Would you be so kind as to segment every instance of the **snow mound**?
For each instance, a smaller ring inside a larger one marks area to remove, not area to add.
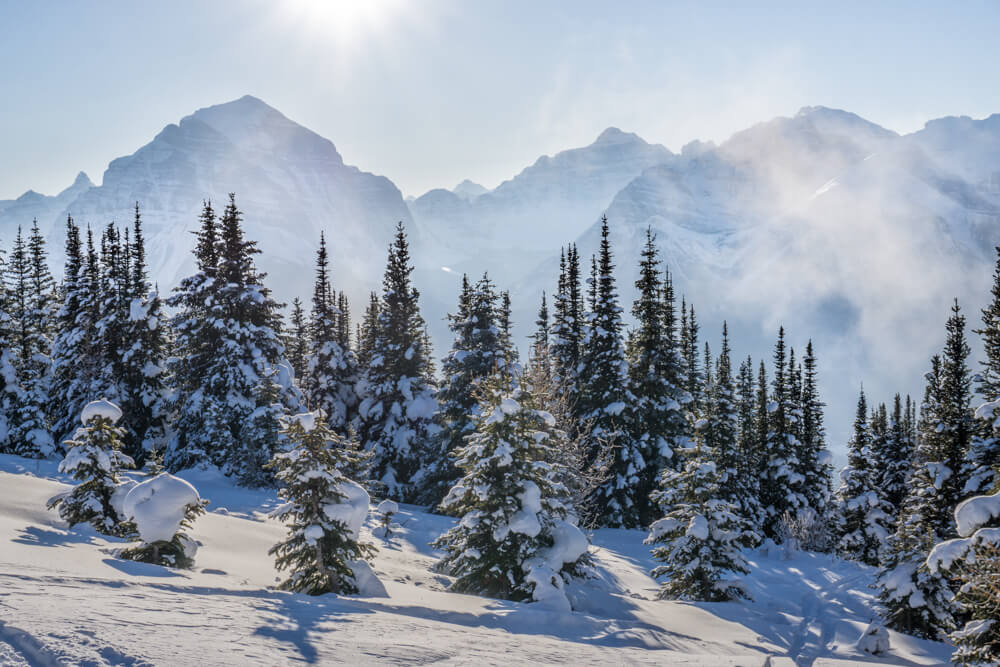
[[[884,655],[888,653],[890,649],[889,632],[879,624],[872,622],[866,629],[858,640],[856,646],[858,650],[871,655],[878,656]]]
[[[959,503],[955,510],[955,516],[958,532],[963,538],[971,535],[977,530],[993,521],[1000,518],[1000,491],[989,496],[978,496],[970,498]]]
[[[382,501],[377,507],[377,512],[383,515],[396,514],[400,511],[398,505],[395,501],[388,499]]]
[[[99,400],[88,403],[83,409],[80,416],[81,422],[85,425],[97,417],[103,417],[115,424],[122,416],[122,412],[120,408],[112,402],[105,400]]]
[[[297,423],[302,427],[304,431],[309,432],[315,428],[316,422],[316,416],[314,412],[307,412],[294,415],[288,418],[289,423]]]
[[[372,567],[367,561],[362,560],[348,561],[348,564],[354,575],[353,579],[358,591],[357,595],[364,597],[389,597],[388,593],[383,583],[379,580]]]
[[[196,489],[186,481],[165,472],[155,477],[135,485],[128,493],[123,502],[124,515],[136,523],[141,539],[145,542],[170,541],[179,530],[187,507],[200,502],[200,497]]]
[[[346,497],[340,502],[328,504],[324,507],[324,512],[329,520],[342,522],[349,530],[354,541],[360,540],[360,530],[366,519],[370,504],[370,498],[366,490],[358,484],[350,480],[346,479],[338,485],[337,490]]]
[[[564,565],[576,562],[589,549],[589,543],[586,537],[578,527],[566,521],[557,519],[553,523],[551,530],[554,545],[538,552],[536,556],[526,561],[524,565],[526,572],[526,581],[534,584],[532,595],[534,601],[544,607],[557,611],[570,612],[572,607],[564,589],[564,581],[560,573]]]

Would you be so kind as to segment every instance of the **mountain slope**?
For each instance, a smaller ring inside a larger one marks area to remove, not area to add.
[[[202,109],[163,129],[148,145],[109,164],[101,186],[87,189],[68,201],[61,201],[57,211],[45,219],[55,248],[62,247],[62,227],[56,222],[70,212],[78,222],[101,227],[111,220],[128,223],[134,203],[140,201],[146,227],[151,273],[163,287],[170,288],[193,269],[190,254],[202,200],[211,199],[220,211],[229,192],[236,192],[248,235],[265,252],[258,262],[270,275],[269,284],[282,300],[307,293],[310,288],[302,279],[303,268],[311,265],[321,230],[327,232],[335,281],[358,301],[380,280],[386,245],[396,221],[410,222],[409,213],[398,189],[387,179],[347,165],[330,141],[295,123],[255,97],[247,96],[235,101]],[[1,213],[0,224],[24,215],[8,207]]]
[[[272,490],[240,490],[212,470],[182,473],[210,503],[207,514],[196,521],[190,533],[200,544],[193,570],[181,571],[115,558],[122,541],[101,537],[85,524],[71,530],[44,506],[49,497],[66,489],[67,478],[55,472],[56,464],[0,455],[0,581],[6,613],[0,615],[0,663],[52,665],[239,664],[243,665],[416,663],[505,665],[526,664],[680,664],[707,667],[865,664],[854,644],[871,617],[873,569],[818,554],[749,552],[752,571],[746,580],[755,600],[724,603],[689,603],[656,600],[657,584],[647,574],[653,565],[643,531],[599,530],[593,534],[594,577],[568,587],[577,611],[571,612],[448,592],[449,578],[432,571],[437,555],[427,544],[455,521],[404,505],[396,519],[400,525],[387,541],[371,536],[378,518],[371,514],[361,536],[379,548],[372,566],[386,589],[357,596],[310,596],[272,590],[277,573],[267,550],[286,533],[268,514],[278,501]],[[950,647],[891,632],[891,652],[876,664],[929,665],[946,661]]]

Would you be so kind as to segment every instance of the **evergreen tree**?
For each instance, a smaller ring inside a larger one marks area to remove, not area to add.
[[[666,515],[652,524],[646,543],[656,545],[652,550],[653,557],[661,563],[651,572],[654,578],[666,577],[659,593],[660,599],[673,599],[707,601],[722,601],[748,596],[741,583],[731,577],[749,572],[749,567],[741,551],[741,544],[745,535],[736,507],[721,497],[719,472],[715,460],[715,452],[708,449],[704,438],[699,436],[699,442],[692,447],[677,452],[683,462],[678,471],[669,468],[664,471],[655,499],[666,510]]]
[[[843,557],[873,565],[878,565],[888,537],[891,508],[882,498],[876,485],[877,469],[872,468],[874,460],[872,431],[868,419],[866,398],[863,389],[859,396],[854,427],[854,434],[848,445],[848,464],[841,473],[842,484],[837,493],[838,507],[836,549]]]
[[[562,591],[566,580],[585,573],[587,538],[569,521],[570,509],[560,500],[566,493],[557,480],[559,474],[549,462],[555,459],[566,435],[555,428],[554,416],[538,408],[531,387],[501,370],[481,386],[482,405],[475,418],[475,432],[457,452],[457,464],[464,474],[443,500],[441,509],[462,519],[432,544],[445,553],[437,567],[455,578],[452,590],[516,600],[532,599],[569,610],[569,602]]]
[[[946,343],[942,354],[933,360],[920,421],[920,466],[914,473],[910,487],[928,495],[928,503],[924,508],[926,525],[932,530],[938,540],[952,539],[957,535],[952,511],[965,494],[966,478],[962,473],[964,460],[971,443],[975,423],[971,407],[971,380],[967,360],[970,351],[964,336],[965,321],[956,300],[946,326],[947,334]]]
[[[605,216],[602,223],[599,267],[595,282],[595,302],[584,342],[578,382],[579,394],[575,409],[579,419],[589,425],[588,439],[589,464],[603,466],[607,471],[606,480],[595,490],[591,509],[594,520],[602,525],[617,527],[637,527],[641,525],[641,511],[647,504],[642,495],[642,481],[647,466],[653,464],[644,459],[641,444],[631,437],[628,427],[627,407],[634,402],[628,388],[627,367],[621,335],[622,321],[613,271],[614,267],[609,237],[609,226]],[[603,462],[602,451],[610,447],[610,460]]]
[[[899,517],[907,491],[907,480],[912,464],[913,450],[906,431],[902,399],[897,393],[894,398],[892,413],[888,421],[884,446],[878,457],[877,486],[882,496],[892,508],[892,524],[895,525]]]
[[[378,295],[371,291],[368,305],[365,312],[362,323],[358,326],[357,339],[357,352],[356,356],[359,369],[366,369],[370,363],[374,349],[380,305]]]
[[[88,274],[88,265],[80,235],[80,229],[69,216],[66,223],[65,268],[60,290],[61,304],[55,316],[57,328],[53,344],[52,361],[52,433],[59,439],[69,437],[80,412],[90,396],[90,381],[95,365],[92,342],[95,338],[89,305],[91,296]]]
[[[123,433],[115,424],[121,416],[120,408],[104,400],[90,403],[82,411],[80,419],[84,426],[78,429],[72,440],[65,443],[67,454],[59,466],[59,472],[70,475],[79,483],[70,491],[58,494],[48,501],[48,509],[58,509],[61,518],[72,527],[80,523],[89,523],[100,533],[115,536],[125,536],[130,529],[113,502],[119,483],[118,474],[122,469],[134,467],[132,460],[121,452]]]
[[[769,537],[779,537],[779,525],[786,512],[796,515],[808,507],[804,491],[805,477],[799,472],[801,465],[797,457],[802,446],[794,433],[797,421],[792,396],[792,376],[795,372],[789,369],[785,351],[784,331],[782,326],[779,330],[774,356],[774,375],[771,398],[767,406],[767,418],[768,430],[765,442],[764,471],[761,487],[761,501],[765,514],[764,533]]]
[[[748,486],[746,478],[740,475],[739,418],[736,391],[732,374],[727,322],[723,322],[722,344],[714,378],[708,390],[703,417],[697,430],[697,436],[703,452],[712,452],[717,474],[718,493],[717,497],[731,507],[735,513],[736,525],[742,534],[741,543],[747,546],[755,546],[763,539],[757,530],[757,521],[760,515],[760,508],[752,487]],[[706,357],[706,368],[711,367]]]
[[[451,350],[442,363],[443,379],[437,395],[438,405],[437,422],[441,429],[434,438],[435,454],[430,462],[422,501],[436,506],[461,475],[453,463],[454,454],[465,445],[466,438],[473,432],[479,407],[477,399],[481,384],[494,372],[505,365],[509,357],[509,337],[504,337],[503,324],[504,308],[489,276],[485,274],[473,287],[463,275],[463,284],[456,314],[449,317],[454,339]]]
[[[826,448],[824,421],[824,404],[819,397],[817,361],[811,339],[807,344],[803,365],[801,394],[800,449],[798,455],[801,473],[805,478],[803,490],[808,505],[818,518],[826,514],[828,502],[832,494],[832,469],[830,452]]]
[[[955,613],[954,597],[944,576],[927,568],[924,562],[934,542],[934,537],[924,524],[920,510],[921,500],[916,494],[910,494],[903,507],[894,533],[890,539],[888,552],[875,585],[886,623],[892,629],[922,638],[941,640],[946,632],[955,627]]]
[[[990,303],[982,312],[982,328],[975,331],[982,338],[986,359],[981,362],[982,369],[976,378],[977,382],[976,393],[982,400],[982,407],[978,408],[976,414],[977,419],[975,433],[970,444],[967,458],[963,465],[962,474],[967,480],[964,495],[974,495],[987,492],[1000,480],[995,474],[995,470],[1000,467],[1000,419],[993,418],[993,407],[1000,404],[1000,247],[996,247],[997,257]]]
[[[924,561],[933,545],[954,534],[949,499],[943,492],[946,479],[941,461],[947,456],[939,429],[943,365],[940,356],[936,355],[931,359],[931,370],[928,374],[919,427],[921,431],[907,483],[908,488],[885,562],[877,583],[880,599],[887,611],[887,619],[891,627],[917,636],[939,639],[955,627],[955,615],[958,611],[948,579],[942,572],[927,567]]]
[[[148,452],[163,449],[166,443],[168,391],[165,375],[169,350],[169,338],[168,323],[158,291],[149,283],[145,258],[145,250],[140,211],[137,203],[131,240],[126,242],[124,255],[129,258],[127,265],[122,266],[124,286],[121,299],[123,310],[128,309],[122,332],[122,343],[117,353],[120,357],[122,424],[126,434],[125,451],[139,464],[146,460]]]
[[[420,293],[412,286],[410,278],[413,268],[410,264],[409,248],[403,225],[398,223],[394,241],[390,246],[371,354],[367,367],[362,370],[362,399],[359,410],[361,440],[366,450],[372,453],[373,476],[386,486],[388,497],[397,500],[414,499],[421,482],[421,473],[426,461],[428,437],[433,430],[432,418],[436,410],[430,358],[431,352],[418,302]]]
[[[954,513],[960,538],[940,544],[929,555],[926,565],[931,571],[952,577],[959,586],[956,601],[961,606],[965,623],[962,628],[950,634],[950,638],[957,648],[952,657],[952,663],[958,665],[994,666],[1000,663],[1000,486],[992,494],[972,497],[959,504]]]
[[[173,407],[177,415],[165,462],[173,470],[208,461],[240,479],[260,478],[261,470],[245,469],[236,463],[255,459],[245,455],[244,448],[256,448],[256,443],[241,442],[240,434],[249,418],[260,406],[257,401],[264,394],[258,389],[261,382],[276,380],[281,386],[280,402],[290,411],[298,408],[302,398],[291,383],[291,372],[279,339],[281,305],[273,300],[252,260],[259,251],[254,242],[245,239],[234,195],[230,195],[223,217],[218,222],[209,203],[204,206],[196,251],[198,273],[184,280],[168,302],[180,312],[174,317],[178,352],[171,371],[177,383]]]
[[[632,308],[637,324],[628,337],[627,352],[629,375],[629,390],[634,399],[630,429],[646,464],[640,472],[637,492],[639,525],[648,525],[656,517],[657,509],[649,499],[656,486],[658,472],[672,459],[674,450],[688,447],[690,439],[689,426],[680,400],[686,392],[683,385],[683,367],[672,327],[673,311],[672,292],[667,302],[667,285],[660,275],[658,252],[652,232],[647,228],[646,244],[641,257],[639,277],[635,284],[638,294]]]
[[[302,307],[302,302],[298,297],[294,297],[288,324],[287,332],[284,336],[284,344],[289,362],[294,370],[296,378],[302,383],[305,377],[307,360],[309,355],[310,342],[305,313]]]
[[[8,328],[11,354],[10,359],[20,391],[17,402],[8,414],[8,437],[13,453],[32,458],[44,458],[56,450],[48,424],[47,409],[49,403],[51,342],[49,329],[52,312],[52,280],[47,267],[43,240],[35,221],[28,244],[24,242],[22,231],[19,227],[13,247],[5,267],[6,297],[6,313],[10,320]]]
[[[693,418],[699,413],[702,405],[704,383],[702,374],[699,369],[698,348],[698,338],[699,326],[697,325],[693,305],[688,309],[686,302],[682,297],[681,312],[681,323],[680,344],[684,367],[684,375],[686,382],[686,389],[691,398],[688,408]]]
[[[285,502],[274,515],[289,527],[288,537],[271,548],[268,554],[276,556],[277,570],[290,570],[290,576],[278,586],[283,590],[318,595],[326,593],[349,594],[358,592],[355,569],[364,565],[360,562],[374,557],[375,547],[360,541],[360,527],[368,511],[369,499],[365,490],[344,475],[343,470],[348,464],[346,439],[326,426],[322,415],[302,414],[288,421],[283,433],[293,447],[289,451],[276,454],[271,465],[281,486],[279,495]]]
[[[572,243],[561,257],[559,282],[554,301],[554,313],[551,334],[551,357],[557,378],[565,387],[575,387],[578,366],[581,358],[584,327],[583,299],[581,289],[578,251]]]
[[[341,322],[348,316],[339,309],[337,298],[330,283],[328,254],[324,236],[321,235],[317,258],[311,315],[309,326],[310,351],[306,359],[306,368],[302,383],[309,403],[324,413],[332,429],[345,436],[359,402],[354,387],[357,381],[357,370],[354,356],[349,346],[344,344],[344,326]]]
[[[741,363],[737,383],[738,445],[737,472],[739,483],[743,488],[749,503],[756,507],[756,515],[751,517],[758,526],[762,520],[760,504],[760,474],[762,467],[761,455],[763,444],[759,437],[757,396],[752,358],[748,357]],[[760,381],[764,388],[763,396],[764,400],[759,412],[766,418],[766,376]]]
[[[536,322],[536,330],[532,337],[531,357],[529,358],[533,364],[543,363],[547,368],[550,364],[549,359],[549,313],[544,290],[542,293],[541,302]]]

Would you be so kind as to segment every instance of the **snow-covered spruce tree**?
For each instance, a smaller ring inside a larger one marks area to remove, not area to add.
[[[255,386],[254,400],[256,407],[250,414],[240,430],[236,450],[231,454],[230,466],[236,472],[239,484],[248,487],[261,487],[271,485],[274,475],[266,468],[275,453],[285,448],[285,442],[281,432],[281,420],[287,414],[285,406],[281,403],[282,387],[270,377],[263,377]]]
[[[139,543],[135,546],[124,549],[118,553],[119,558],[177,568],[186,569],[193,567],[198,544],[183,531],[191,529],[196,518],[204,513],[208,501],[201,499],[197,491],[189,482],[162,472],[130,488],[122,503],[123,512],[134,527],[132,538]]]
[[[647,228],[646,243],[641,256],[639,276],[635,284],[638,294],[631,310],[637,325],[629,334],[626,352],[628,361],[628,386],[634,400],[629,428],[646,464],[639,472],[636,494],[638,509],[638,525],[647,526],[659,514],[649,497],[656,487],[657,473],[670,462],[675,449],[687,447],[690,441],[690,431],[683,404],[687,395],[684,385],[682,360],[675,340],[672,287],[661,278],[658,252],[651,229]],[[667,282],[670,274],[665,273]]]
[[[98,286],[91,283],[97,279],[96,254],[85,255],[79,228],[69,216],[66,223],[65,268],[60,290],[61,302],[55,317],[57,329],[53,344],[52,360],[51,411],[53,435],[58,439],[68,438],[73,432],[82,407],[90,400],[91,381],[100,362],[100,351],[96,345],[96,335],[92,304]],[[94,266],[89,266],[92,258]]]
[[[853,435],[848,444],[848,465],[841,471],[841,486],[837,492],[838,511],[836,523],[837,551],[842,557],[874,565],[879,563],[889,534],[890,508],[880,495],[876,485],[878,472],[873,466],[875,458],[872,449],[872,432],[868,421],[866,397],[862,388],[858,401]]]
[[[124,432],[114,424],[121,418],[121,410],[112,403],[102,400],[88,403],[81,412],[80,419],[84,426],[78,429],[72,439],[64,443],[67,453],[59,467],[60,473],[69,474],[79,483],[72,490],[56,495],[47,502],[48,509],[58,509],[60,517],[71,526],[81,523],[89,523],[100,533],[115,536],[126,536],[129,531],[125,517],[120,515],[112,500],[119,485],[118,472],[134,466],[133,461],[120,451]]]
[[[122,324],[122,338],[118,354],[120,358],[120,391],[123,416],[122,425],[126,433],[125,450],[140,466],[145,460],[149,451],[163,449],[166,441],[168,390],[165,376],[169,346],[168,322],[158,292],[148,281],[145,247],[140,210],[137,203],[131,238],[126,240],[122,255],[129,260],[123,268],[124,278],[121,299],[122,311],[127,307],[127,314]]]
[[[767,419],[768,429],[765,444],[763,477],[761,484],[761,502],[765,515],[764,532],[767,537],[779,538],[779,525],[785,512],[795,515],[808,507],[805,491],[805,477],[798,471],[802,467],[797,457],[802,446],[795,434],[797,417],[794,412],[791,376],[793,372],[788,366],[785,350],[784,329],[780,327],[774,355],[774,375]]]
[[[429,437],[434,429],[433,416],[437,409],[432,374],[431,352],[419,306],[419,292],[412,286],[409,248],[403,225],[398,223],[394,241],[390,244],[381,301],[379,306],[370,356],[359,383],[359,434],[364,448],[372,454],[373,477],[385,485],[389,498],[404,501],[414,499],[420,486],[422,470],[425,464]]]
[[[259,383],[272,379],[281,385],[280,403],[291,412],[301,405],[301,396],[292,383],[292,374],[279,339],[280,320],[279,305],[271,297],[255,267],[253,257],[258,251],[254,242],[245,240],[233,194],[220,221],[208,203],[204,206],[195,254],[199,273],[183,280],[167,303],[179,311],[174,318],[177,354],[170,367],[175,380],[173,410],[177,416],[164,460],[169,470],[175,470],[202,463],[212,463],[240,479],[256,478],[260,471],[243,468],[235,463],[249,459],[238,455],[242,445],[239,436],[250,415],[258,408]]]
[[[12,319],[6,314],[6,291],[0,279],[0,453],[13,453],[13,448],[8,437],[13,412],[21,400],[22,392],[17,382],[17,375],[12,360],[13,355],[10,344]],[[0,269],[3,264],[3,256],[0,252]]]
[[[965,495],[975,495],[991,490],[1000,479],[994,472],[1000,467],[1000,412],[996,412],[996,407],[1000,406],[1000,247],[998,247],[991,302],[982,312],[982,327],[976,331],[982,338],[986,359],[980,363],[982,368],[976,378],[977,382],[976,393],[981,400],[976,412],[976,431],[972,439],[961,474],[967,481],[963,491]]]
[[[304,378],[306,370],[306,364],[309,354],[310,341],[306,318],[301,301],[298,297],[294,297],[288,323],[283,336],[283,341],[287,354],[288,361],[295,373],[295,378],[301,382]]]
[[[990,495],[975,496],[965,500],[956,507],[954,516],[960,538],[937,544],[927,558],[926,566],[933,572],[942,572],[956,579],[960,586],[956,597],[961,606],[966,621],[963,627],[949,635],[957,647],[951,662],[958,665],[994,666],[1000,663],[1000,487]]]
[[[579,393],[575,407],[577,418],[588,423],[588,464],[606,466],[607,478],[594,492],[589,514],[594,523],[611,527],[638,527],[642,525],[642,510],[648,507],[643,480],[647,466],[656,464],[645,460],[640,443],[633,437],[628,409],[634,400],[629,391],[628,370],[621,333],[623,327],[615,280],[607,217],[602,220],[600,254],[594,290],[594,303],[584,340],[577,384]],[[602,463],[604,449],[610,450],[607,462]]]
[[[585,326],[578,251],[575,244],[571,244],[561,257],[559,281],[553,304],[553,321],[550,337],[550,355],[557,380],[567,388],[575,388]]]
[[[958,612],[948,578],[943,572],[927,567],[924,563],[930,549],[953,531],[950,518],[941,511],[941,506],[949,501],[942,493],[941,459],[943,455],[941,433],[938,429],[942,368],[941,357],[936,355],[932,359],[921,410],[919,438],[907,484],[908,489],[877,584],[880,600],[886,611],[887,622],[892,628],[918,636],[939,639],[955,627],[955,616]]]
[[[5,267],[6,312],[10,320],[8,329],[12,364],[20,391],[19,398],[8,415],[8,437],[13,453],[31,458],[43,458],[54,452],[55,446],[49,427],[47,413],[50,385],[51,320],[53,308],[52,281],[48,271],[43,240],[35,222],[28,245],[24,241],[20,226]]]
[[[441,430],[435,435],[432,445],[434,454],[429,461],[420,501],[437,506],[462,473],[453,465],[453,453],[465,445],[465,439],[474,429],[474,420],[479,408],[477,397],[481,383],[506,362],[508,341],[503,339],[500,317],[502,313],[493,282],[485,274],[473,287],[463,275],[463,285],[456,314],[449,317],[451,329],[454,335],[452,348],[442,362],[442,381],[437,395],[438,403],[437,422]]]
[[[687,405],[690,419],[697,420],[697,415],[701,412],[705,384],[702,372],[699,368],[698,340],[699,326],[696,321],[693,303],[689,306],[682,296],[681,311],[681,319],[679,341],[687,392],[692,401]]]
[[[586,574],[588,539],[569,519],[569,509],[560,499],[566,492],[556,480],[558,474],[550,463],[566,435],[555,428],[555,418],[537,407],[531,386],[501,370],[481,385],[482,408],[475,418],[476,430],[457,453],[457,464],[464,474],[442,502],[442,509],[462,519],[432,544],[444,552],[437,569],[456,578],[451,590],[515,600],[534,600],[567,612],[571,606],[563,590],[567,579]]]
[[[824,404],[819,396],[817,360],[814,352],[813,343],[809,339],[806,349],[806,354],[803,360],[803,371],[801,392],[800,449],[798,455],[801,473],[805,478],[803,490],[808,507],[813,511],[816,518],[820,520],[827,514],[829,501],[832,495],[832,457],[826,446],[824,422]]]
[[[938,541],[957,537],[953,513],[955,507],[965,495],[966,478],[962,474],[964,460],[971,444],[975,423],[971,406],[971,379],[967,361],[970,351],[965,339],[965,320],[956,301],[946,325],[947,333],[946,343],[942,354],[933,362],[920,419],[921,458],[911,480],[910,488],[928,494],[928,502],[924,509],[929,524]]]
[[[715,461],[715,453],[707,449],[701,434],[693,447],[675,452],[682,460],[678,470],[668,468],[664,470],[654,498],[666,511],[665,516],[652,524],[645,543],[654,545],[652,552],[654,558],[661,563],[651,572],[654,578],[666,577],[659,593],[661,599],[721,601],[748,596],[741,584],[733,576],[750,572],[740,547],[745,533],[735,506],[720,497],[719,474]]]
[[[946,633],[955,627],[955,611],[954,597],[947,580],[942,573],[929,569],[924,562],[934,543],[934,535],[925,522],[922,509],[924,499],[912,492],[906,498],[875,584],[886,625],[895,630],[919,637],[937,640],[943,639]]]
[[[537,318],[535,322],[536,328],[535,332],[532,336],[532,345],[530,350],[529,361],[536,364],[544,364],[547,372],[551,370],[551,360],[549,350],[549,313],[546,296],[546,294],[543,290],[541,297],[541,302]]]
[[[760,502],[760,475],[762,467],[761,456],[763,449],[763,442],[759,436],[761,430],[758,424],[757,392],[752,359],[748,356],[741,364],[736,385],[737,394],[738,440],[737,475],[748,499],[756,508],[756,514],[751,519],[755,525],[761,525],[763,520]],[[763,395],[764,399],[761,412],[766,419],[766,377],[761,380],[764,387]]]
[[[905,429],[902,397],[897,393],[894,398],[892,412],[887,421],[887,430],[884,446],[877,454],[876,462],[878,466],[876,473],[876,484],[880,494],[891,508],[891,525],[897,524],[907,492],[907,480],[912,466],[913,450]]]
[[[378,296],[374,291],[370,293],[369,302],[362,320],[358,327],[356,339],[357,343],[356,354],[359,372],[363,372],[370,363],[374,349],[380,305]]]
[[[696,434],[704,452],[713,452],[718,478],[718,497],[734,509],[738,528],[742,533],[740,541],[743,546],[756,546],[764,539],[758,528],[760,509],[758,500],[739,473],[739,418],[735,387],[731,367],[731,354],[728,337],[728,325],[723,322],[722,345],[715,372],[705,403],[704,417]]]
[[[348,316],[338,306],[336,294],[332,288],[329,273],[329,262],[325,236],[321,235],[317,258],[309,327],[310,347],[302,383],[309,404],[324,413],[332,429],[341,434],[346,435],[358,404],[358,398],[354,389],[357,371],[353,353],[342,338],[340,321]]]
[[[278,586],[283,590],[318,595],[326,593],[349,594],[358,592],[357,568],[366,566],[364,562],[375,554],[375,547],[360,541],[360,530],[368,511],[369,499],[367,492],[341,472],[348,462],[345,456],[347,445],[344,437],[331,430],[322,415],[304,413],[288,419],[283,433],[292,446],[289,451],[276,454],[271,465],[280,484],[279,496],[286,502],[272,513],[289,528],[288,536],[269,550],[269,555],[275,556],[277,570],[289,570],[289,576]]]

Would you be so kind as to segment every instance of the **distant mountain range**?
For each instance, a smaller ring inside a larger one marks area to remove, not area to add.
[[[855,390],[861,381],[876,400],[889,400],[889,391],[920,392],[924,365],[943,340],[943,325],[952,296],[961,298],[972,326],[988,293],[995,247],[1000,241],[1000,114],[981,120],[953,116],[932,121],[918,132],[901,136],[848,112],[815,106],[748,128],[719,145],[694,141],[677,153],[615,128],[604,130],[591,145],[543,157],[491,191],[470,181],[405,201],[392,181],[345,164],[332,142],[293,122],[260,100],[249,96],[200,110],[164,128],[148,145],[111,163],[97,187],[82,172],[68,189],[52,197],[29,191],[16,200],[0,201],[0,242],[7,244],[19,225],[29,226],[34,218],[49,236],[54,265],[60,270],[63,222],[69,213],[80,223],[102,226],[112,219],[127,223],[136,200],[142,205],[153,275],[167,289],[192,270],[190,252],[203,198],[222,203],[228,192],[236,192],[248,235],[263,249],[259,262],[279,298],[308,297],[315,249],[321,231],[327,232],[336,287],[346,290],[359,308],[369,290],[378,289],[393,225],[402,220],[410,232],[423,306],[439,356],[449,345],[444,316],[454,305],[461,274],[489,271],[501,287],[511,289],[520,340],[530,332],[540,293],[554,289],[560,245],[576,241],[584,258],[596,250],[600,216],[609,216],[625,312],[631,302],[638,255],[647,227],[653,230],[678,287],[697,306],[704,336],[716,349],[722,318],[728,318],[738,354],[766,355],[780,322],[787,326],[792,344],[801,347],[810,335],[816,341],[829,403],[831,434],[845,433]]]

